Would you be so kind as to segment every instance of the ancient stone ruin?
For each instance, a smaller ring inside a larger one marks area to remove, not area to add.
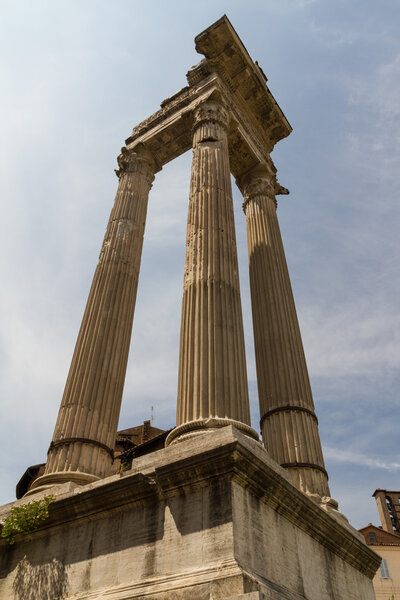
[[[340,512],[330,495],[310,385],[277,216],[277,195],[289,192],[277,182],[276,169],[270,155],[276,143],[291,133],[290,125],[271,94],[263,70],[254,63],[225,15],[196,38],[196,50],[206,58],[187,72],[188,86],[162,102],[160,110],[134,128],[118,158],[118,187],[80,330],[44,472],[36,478],[21,503],[54,493],[49,517],[29,539],[20,534],[12,549],[2,544],[0,598],[64,598],[126,600],[146,597],[150,600],[198,598],[202,599],[373,600],[372,579],[380,561]],[[166,447],[135,458],[130,469],[113,475],[112,464],[135,306],[149,193],[155,176],[162,166],[192,148],[193,154],[186,245],[178,380],[177,423],[164,442]],[[247,235],[262,444],[256,431],[251,427],[231,182],[232,173],[242,193]]]

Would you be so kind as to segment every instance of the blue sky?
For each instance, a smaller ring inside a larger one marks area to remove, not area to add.
[[[82,315],[116,188],[116,156],[133,127],[158,109],[160,102],[186,85],[185,72],[201,59],[194,49],[193,37],[226,12],[249,52],[268,76],[270,88],[295,131],[272,152],[280,182],[292,193],[279,199],[278,211],[303,338],[332,494],[356,527],[379,521],[371,494],[378,487],[400,489],[399,423],[400,289],[399,279],[400,89],[400,4],[395,0],[289,0],[207,2],[112,0],[0,1],[1,222],[0,366],[1,478],[0,503],[13,500],[15,484],[28,466],[45,460]],[[151,192],[137,304],[120,423],[122,429],[149,419],[154,406],[154,426],[173,427],[175,417],[178,349],[188,195],[191,157],[189,152],[159,172]],[[255,428],[259,419],[251,320],[244,216],[238,190],[234,194],[252,417]]]

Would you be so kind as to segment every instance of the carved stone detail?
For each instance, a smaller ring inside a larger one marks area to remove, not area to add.
[[[275,184],[275,195],[289,195],[290,193],[290,191],[286,188],[281,185],[277,182]]]
[[[194,113],[194,117],[193,134],[198,126],[203,126],[207,123],[211,123],[218,124],[226,130],[228,129],[230,117],[227,109],[222,104],[212,101],[208,101],[200,104],[196,109]]]
[[[249,182],[245,189],[244,196],[245,200],[253,199],[257,196],[263,196],[274,197],[274,188],[271,182],[266,179],[256,177]]]
[[[137,173],[143,176],[147,182],[150,190],[154,177],[155,163],[151,154],[142,143],[132,149],[128,150],[125,146],[121,148],[121,152],[117,158],[119,169],[114,171],[119,179],[124,175]]]
[[[245,213],[247,208],[250,201],[256,201],[259,199],[263,199],[260,201],[265,201],[265,198],[271,198],[277,208],[277,203],[275,198],[274,187],[274,183],[265,178],[255,177],[250,179],[244,187],[244,201],[242,206]]]

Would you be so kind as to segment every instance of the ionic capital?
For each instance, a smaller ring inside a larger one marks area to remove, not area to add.
[[[125,147],[121,148],[121,152],[117,159],[119,169],[114,171],[120,180],[125,174],[140,174],[144,176],[149,186],[153,183],[156,166],[153,156],[142,143],[131,150],[129,150]]]
[[[193,132],[201,125],[208,123],[220,124],[225,130],[228,130],[230,118],[229,111],[220,103],[216,101],[207,101],[200,104],[194,111],[194,119]]]

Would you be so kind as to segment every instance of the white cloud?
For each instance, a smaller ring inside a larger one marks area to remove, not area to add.
[[[400,108],[398,100],[400,89],[400,54],[397,54],[393,59],[388,62],[382,63],[377,66],[368,81],[360,79],[353,82],[353,86],[350,97],[350,101],[356,105],[367,105],[375,112],[379,120],[378,125],[386,123],[391,127],[396,124],[397,119],[400,115]]]
[[[358,174],[376,190],[377,211],[380,205],[388,205],[398,210],[397,196],[400,185],[400,148],[398,142],[400,135],[400,106],[398,100],[400,96],[400,53],[396,53],[389,61],[381,62],[371,71],[367,75],[353,78],[349,85],[349,103],[355,107],[355,121],[359,127],[351,128],[348,134],[348,142],[347,157],[351,164],[355,166]]]
[[[317,39],[320,44],[329,47],[333,47],[354,44],[359,36],[357,30],[350,28],[345,28],[342,23],[340,27],[336,27],[317,24],[316,20],[312,20],[310,27],[310,31]]]
[[[382,469],[386,471],[398,471],[400,468],[400,462],[388,462],[381,459],[372,457],[349,450],[346,450],[324,446],[324,454],[326,459],[333,462],[347,463],[374,469]]]
[[[318,0],[284,0],[284,2],[283,3],[282,0],[278,3],[281,4],[285,4],[285,2],[287,6],[291,8],[297,8],[302,9],[310,7],[310,6],[315,4],[320,1]]]
[[[366,374],[370,377],[388,370],[398,370],[400,366],[400,315],[395,306],[375,305],[368,300],[345,301],[332,305],[328,308],[324,306],[313,305],[303,309],[301,317],[303,338],[310,370],[313,376],[338,377]]]

